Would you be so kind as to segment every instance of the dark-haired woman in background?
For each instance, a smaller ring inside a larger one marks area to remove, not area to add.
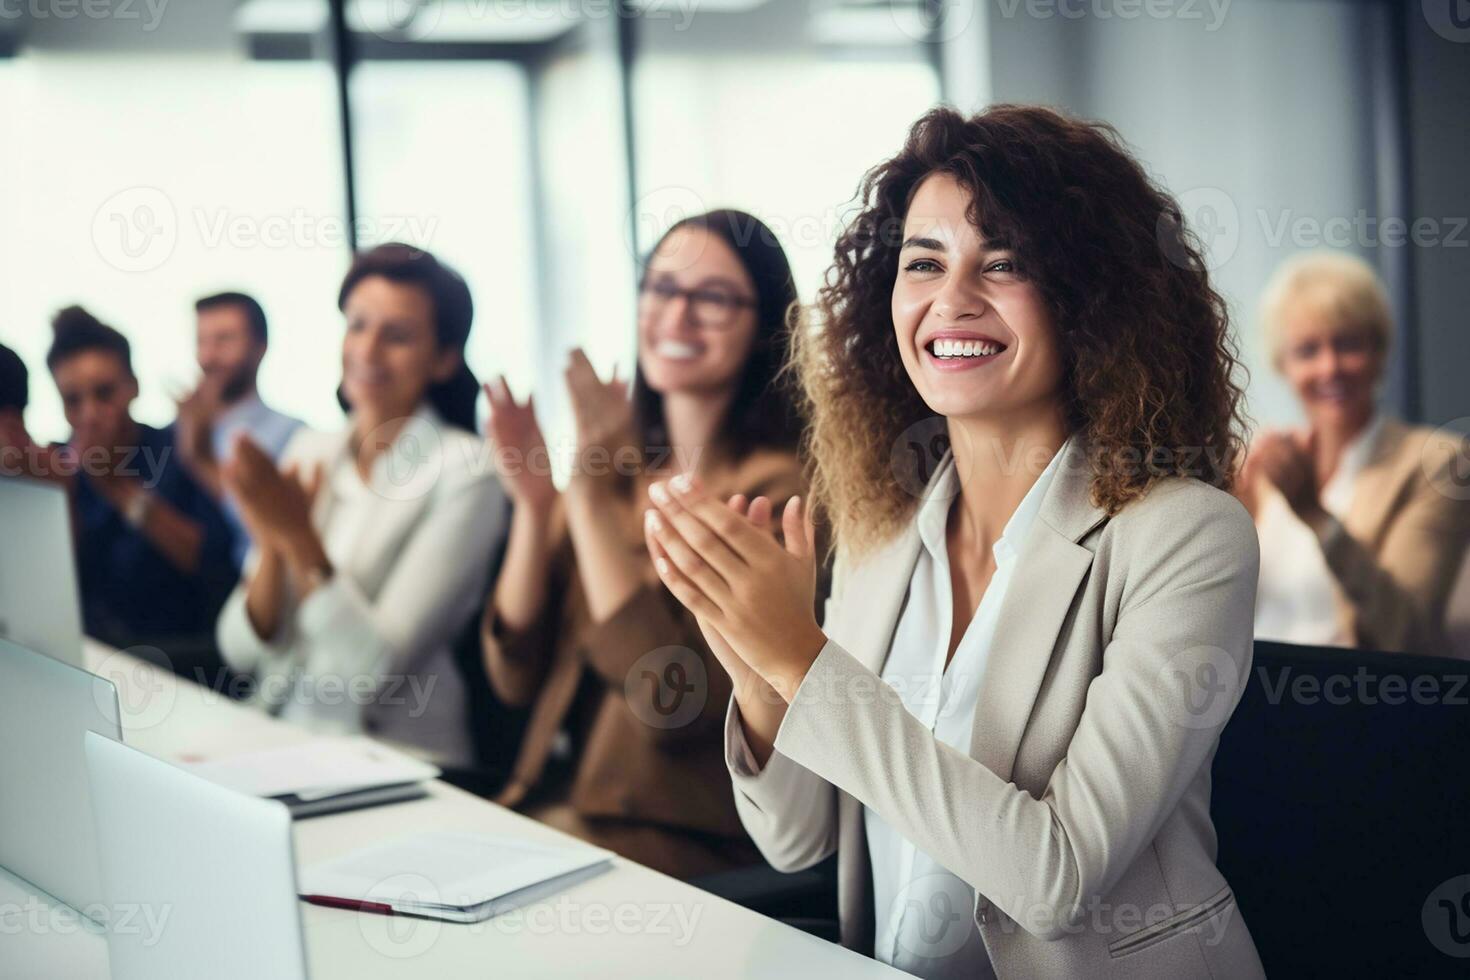
[[[335,434],[299,429],[283,452],[281,469],[243,435],[223,469],[224,484],[235,494],[255,545],[244,582],[231,597],[219,621],[219,645],[230,664],[257,677],[255,699],[269,711],[322,732],[348,734],[367,731],[450,766],[473,761],[463,685],[450,646],[483,602],[492,554],[506,531],[504,497],[474,433],[474,409],[480,388],[463,360],[474,308],[465,281],[427,252],[393,243],[358,255],[341,286],[338,305],[346,317],[339,396],[349,410],[349,425]]]
[[[45,452],[29,451],[24,454],[33,475],[67,485],[71,493],[84,626],[89,635],[118,647],[154,646],[168,654],[176,669],[187,672],[218,667],[211,624],[235,579],[229,527],[217,505],[187,474],[172,451],[172,431],[156,429],[132,418],[130,407],[139,393],[128,339],[78,306],[62,309],[53,320],[54,340],[46,358],[72,431],[66,442]]]
[[[1263,969],[1230,887],[1218,869],[1210,813],[1211,759],[1249,671],[1258,548],[1247,511],[1226,492],[1241,448],[1237,365],[1225,310],[1174,200],[1151,180],[1110,129],[1031,107],[996,106],[970,118],[938,108],[915,124],[902,151],[866,176],[861,211],[839,239],[816,330],[797,334],[801,377],[812,408],[817,503],[834,520],[839,547],[825,622],[812,616],[815,567],[801,505],[784,509],[785,546],[763,531],[776,512],[764,500],[724,502],[692,481],[652,485],[649,546],[665,582],[706,627],[704,634],[737,683],[726,736],[739,814],[774,866],[796,871],[837,853],[842,941],[925,978],[1261,978]],[[951,447],[932,470],[910,468],[906,448],[943,432]]]
[[[515,506],[507,555],[482,627],[486,668],[498,696],[514,705],[533,705],[526,737],[500,802],[652,867],[683,878],[759,860],[740,825],[722,762],[719,729],[730,691],[729,678],[711,657],[695,622],[659,583],[642,545],[640,501],[650,480],[690,470],[724,492],[787,498],[800,491],[801,477],[794,451],[799,429],[789,398],[774,381],[785,350],[785,313],[796,298],[786,257],[769,228],[747,213],[719,211],[683,220],[662,238],[649,259],[641,286],[637,334],[638,366],[631,400],[621,381],[602,382],[581,352],[573,351],[566,375],[576,418],[577,459],[567,490],[558,492],[545,465],[546,451],[530,400],[518,405],[502,381],[491,388],[491,432]]]

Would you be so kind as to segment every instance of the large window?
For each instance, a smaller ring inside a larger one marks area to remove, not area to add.
[[[430,250],[467,277],[477,308],[466,360],[483,380],[503,373],[517,390],[533,383],[533,365],[543,353],[537,335],[536,271],[531,187],[527,82],[523,68],[508,62],[407,62],[363,62],[352,74],[351,100],[356,142],[358,221],[362,247],[398,239]]]
[[[470,283],[478,312],[467,360],[483,379],[504,373],[519,395],[535,390],[549,438],[563,446],[573,435],[561,376],[567,349],[582,345],[601,370],[634,368],[637,260],[671,221],[697,210],[729,205],[753,211],[776,229],[791,258],[801,295],[812,297],[862,172],[896,148],[909,122],[938,99],[938,79],[921,39],[885,6],[717,0],[688,7],[639,2],[613,5],[396,4],[346,2],[347,45],[337,45],[329,0],[195,0],[153,32],[121,19],[20,24],[15,44],[0,49],[0,263],[12,272],[0,294],[0,341],[19,350],[34,374],[30,427],[38,439],[63,439],[68,429],[43,364],[53,312],[78,302],[131,337],[142,393],[135,414],[163,425],[174,416],[171,398],[195,381],[192,302],[203,293],[236,288],[259,296],[271,320],[271,349],[260,380],[267,401],[320,427],[342,424],[336,400],[342,322],[335,300],[354,234],[360,247],[399,239],[428,248],[459,269]]]
[[[0,341],[20,352],[33,372],[30,425],[37,440],[64,438],[67,431],[58,398],[44,371],[50,316],[62,306],[78,302],[130,336],[142,390],[135,414],[144,421],[165,425],[173,416],[170,393],[193,382],[193,300],[206,292],[240,288],[257,294],[271,319],[272,349],[260,381],[266,399],[319,425],[340,419],[333,396],[340,329],[334,290],[346,266],[342,166],[331,69],[321,62],[260,62],[212,57],[28,53],[24,52],[0,66],[0,212],[0,263],[8,272],[0,298]]]

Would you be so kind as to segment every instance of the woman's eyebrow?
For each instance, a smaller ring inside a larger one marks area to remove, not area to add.
[[[914,236],[905,240],[902,244],[900,250],[912,248],[920,248],[937,251],[945,251],[945,246],[939,240],[932,238],[920,236]]]

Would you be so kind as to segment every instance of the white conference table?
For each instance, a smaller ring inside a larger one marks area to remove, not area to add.
[[[578,884],[558,896],[484,923],[461,925],[301,905],[312,980],[400,978],[568,977],[649,978],[902,977],[906,974],[619,857],[610,871]],[[221,757],[243,751],[291,745],[310,737],[304,730],[268,717],[202,687],[106,647],[88,643],[86,666],[118,684],[126,742],[160,757],[175,760]],[[415,831],[458,829],[555,842],[571,841],[559,832],[437,780],[426,799],[299,821],[294,826],[298,865],[311,864],[384,839]],[[0,979],[18,980],[107,980],[106,941],[96,928],[68,908],[46,900],[21,881],[0,871]]]

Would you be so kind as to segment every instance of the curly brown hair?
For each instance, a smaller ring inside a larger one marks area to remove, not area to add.
[[[1144,171],[1113,128],[1032,106],[997,105],[968,118],[949,108],[935,108],[915,122],[900,153],[866,173],[857,196],[862,209],[838,237],[834,262],[818,295],[813,322],[794,330],[790,367],[799,376],[809,424],[806,447],[813,502],[848,547],[861,550],[889,536],[910,517],[919,498],[894,469],[894,450],[912,427],[934,417],[904,370],[891,313],[904,218],[916,188],[929,174],[948,174],[972,195],[968,219],[994,246],[1011,250],[1021,273],[1036,283],[1057,325],[1063,365],[1062,389],[1067,426],[1085,438],[1093,470],[1092,501],[1112,515],[1166,476],[1187,476],[1227,489],[1243,449],[1242,368],[1230,330],[1226,303],[1210,284],[1201,247],[1184,223],[1179,203]]]

